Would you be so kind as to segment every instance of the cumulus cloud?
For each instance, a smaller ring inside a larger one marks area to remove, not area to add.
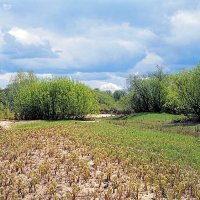
[[[146,74],[146,73],[154,71],[156,66],[161,66],[165,63],[164,62],[163,58],[158,55],[154,53],[148,53],[145,57],[132,68],[129,72],[129,73],[133,73]]]
[[[200,53],[199,41],[200,24],[199,20],[200,16],[199,4],[199,0],[170,0],[166,1],[154,0],[145,1],[129,0],[99,0],[92,2],[89,0],[82,1],[78,0],[76,5],[73,1],[58,0],[58,2],[46,5],[48,1],[24,1],[20,3],[16,0],[10,1],[2,1],[0,4],[0,69],[5,69],[12,72],[19,68],[28,69],[32,69],[37,73],[68,74],[77,80],[87,81],[90,86],[96,85],[101,86],[110,83],[114,84],[124,89],[126,76],[128,72],[135,73],[146,73],[155,69],[156,65],[169,66],[169,71],[175,71],[187,66],[192,67],[199,61]]]
[[[176,45],[191,45],[195,43],[196,42],[200,41],[200,34],[199,36],[200,28],[200,10],[191,10],[193,11],[183,10],[185,11],[180,11],[176,12],[173,16],[170,17],[170,24],[171,28],[170,35],[167,39],[168,42],[173,43]]]
[[[114,91],[123,89],[115,84],[111,83],[105,83],[103,84],[99,87],[101,89],[99,90],[105,91],[109,90],[113,92]]]
[[[18,42],[19,42],[24,45],[41,45],[45,44],[46,41],[42,40],[41,37],[35,34],[28,30],[25,30],[21,28],[17,27],[12,27],[11,30],[8,31],[9,34],[13,36],[16,40]]]
[[[116,24],[108,23],[104,22],[90,24],[90,28],[84,27],[78,35],[64,35],[56,33],[40,28],[24,29],[17,27],[13,27],[3,35],[4,40],[3,53],[8,55],[12,59],[21,59],[15,62],[15,64],[21,66],[23,65],[30,69],[33,65],[37,69],[41,67],[41,64],[45,64],[42,69],[46,67],[52,69],[80,69],[82,70],[87,69],[91,70],[95,67],[97,71],[106,65],[108,71],[121,67],[125,67],[126,63],[130,61],[136,63],[144,56],[144,52],[147,47],[149,42],[153,41],[156,37],[153,32],[145,28],[137,28],[127,23]],[[30,60],[26,58],[41,58],[39,59]],[[80,21],[81,25],[82,27],[85,22]],[[55,59],[48,59],[53,58]]]
[[[47,41],[42,40],[38,37],[30,34],[26,31],[19,29],[14,28],[9,31],[9,32],[1,34],[3,40],[2,44],[3,43],[1,48],[0,53],[3,54],[12,59],[27,58],[44,58],[49,57],[47,58],[57,57],[57,55],[55,51],[54,53],[49,42]]]
[[[68,74],[69,77],[73,79],[82,81],[97,80],[105,80],[110,78],[111,73],[105,72],[100,73],[96,72],[88,73],[90,72],[74,72],[76,73],[72,73]]]
[[[88,81],[81,81],[93,89],[95,88],[99,88],[100,90],[105,91],[109,90],[113,92],[117,90],[119,90],[124,89],[124,88],[116,84],[109,82],[98,80],[92,80]]]
[[[127,75],[126,73],[114,72],[91,72],[93,73],[85,72],[74,72],[76,73],[68,74],[66,75],[74,80],[77,80],[82,82],[86,84],[88,86],[94,89],[94,88],[98,88],[103,91],[109,90],[113,91],[112,92],[116,90],[125,89],[126,87],[126,79]]]
[[[42,35],[45,35],[45,37],[52,45],[54,49],[59,50],[60,54],[60,59],[54,61],[59,63],[60,66],[64,64],[67,69],[68,66],[77,68],[82,67],[94,67],[101,66],[104,64],[112,64],[112,68],[116,66],[118,61],[125,58],[127,59],[138,60],[143,54],[144,49],[146,48],[145,43],[154,39],[155,38],[153,32],[145,29],[136,28],[127,23],[117,24],[106,24],[106,22],[96,24],[92,22],[92,24],[90,24],[90,28],[84,27],[86,28],[82,28],[82,32],[77,35],[71,36],[67,36],[57,35],[53,33],[42,30],[38,30],[36,31]],[[81,22],[80,27],[86,22]]]

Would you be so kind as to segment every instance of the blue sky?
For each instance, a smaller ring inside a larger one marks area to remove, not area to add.
[[[120,89],[126,87],[126,77],[132,73],[145,73],[153,71],[156,65],[161,65],[169,72],[174,72],[184,69],[194,67],[200,60],[200,4],[198,0],[167,0],[167,1],[155,0],[73,0],[0,0],[0,87],[5,87],[9,80],[19,69],[28,70],[32,70],[41,77],[47,77],[63,75],[67,75],[75,79],[82,81],[91,87],[98,87],[103,90],[112,89],[110,90]]]

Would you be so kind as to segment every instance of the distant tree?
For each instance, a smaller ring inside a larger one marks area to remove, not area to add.
[[[121,97],[125,95],[127,93],[125,91],[121,90],[116,90],[113,94],[113,96],[115,100],[115,101],[119,101]]]
[[[132,103],[134,103],[133,99],[134,97],[134,93],[130,92],[129,92],[127,93],[126,93],[122,96],[120,98],[118,102],[117,101],[118,107],[118,109],[119,113],[128,114],[132,113],[133,111],[134,113],[134,109],[135,105]]]
[[[104,93],[112,97],[113,97],[113,95],[112,91],[108,90],[104,91],[101,91]]]
[[[100,111],[103,112],[116,112],[117,108],[117,105],[113,97],[113,95],[111,91],[105,91],[107,92],[101,91],[98,89],[94,89],[95,96],[97,101],[98,101],[100,107]]]

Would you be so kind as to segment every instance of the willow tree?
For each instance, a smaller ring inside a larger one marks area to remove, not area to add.
[[[166,98],[166,85],[167,75],[163,72],[162,68],[158,67],[156,71],[152,73],[147,76],[141,75],[130,75],[127,81],[128,82],[129,90],[133,93],[133,97],[132,99],[134,107],[135,112],[147,112],[151,111],[156,112],[161,112],[164,108],[164,106]]]
[[[66,77],[61,78],[47,79],[41,80],[37,79],[33,81],[28,84],[23,85],[17,89],[14,102],[14,110],[18,118],[23,119],[50,119],[55,120],[55,119],[78,118],[84,118],[87,114],[92,113],[96,111],[97,105],[93,91],[89,88],[83,84],[71,80]]]
[[[187,113],[189,114],[193,114],[198,118],[196,119],[200,120],[200,75],[200,66],[199,64],[196,68],[189,70],[185,70],[180,72],[175,75],[174,76],[174,82],[175,88],[179,102],[184,109],[186,114]]]

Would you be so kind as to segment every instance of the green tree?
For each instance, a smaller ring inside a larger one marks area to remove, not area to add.
[[[125,95],[127,93],[125,91],[121,90],[116,90],[113,94],[113,96],[115,100],[115,101],[119,101],[121,97]]]
[[[129,91],[133,92],[134,96],[133,100],[134,109],[137,112],[147,112],[151,111],[156,112],[160,112],[164,110],[164,106],[166,99],[166,93],[167,75],[163,72],[162,68],[158,67],[156,71],[152,73],[147,76],[141,75],[143,76],[137,75],[130,75],[127,81],[129,87]]]
[[[104,112],[109,113],[116,112],[117,110],[117,105],[114,98],[113,99],[113,95],[110,91],[108,92],[109,91],[104,92],[99,90],[100,89],[94,89],[95,96],[97,101],[98,101],[100,107],[100,111],[104,113]]]
[[[40,80],[36,79],[27,84],[23,85],[16,89],[15,99],[13,104],[15,113],[17,118],[22,119],[51,119],[56,120],[56,119],[79,118],[84,118],[87,114],[95,112],[98,108],[96,100],[93,91],[83,84],[73,81],[65,77],[60,78]]]
[[[200,89],[199,91],[200,83],[200,65],[197,66],[197,67],[191,70],[186,70],[179,73],[175,75],[174,82],[176,88],[178,99],[178,100],[185,111],[184,112],[188,114],[194,114],[197,119],[200,120]]]

